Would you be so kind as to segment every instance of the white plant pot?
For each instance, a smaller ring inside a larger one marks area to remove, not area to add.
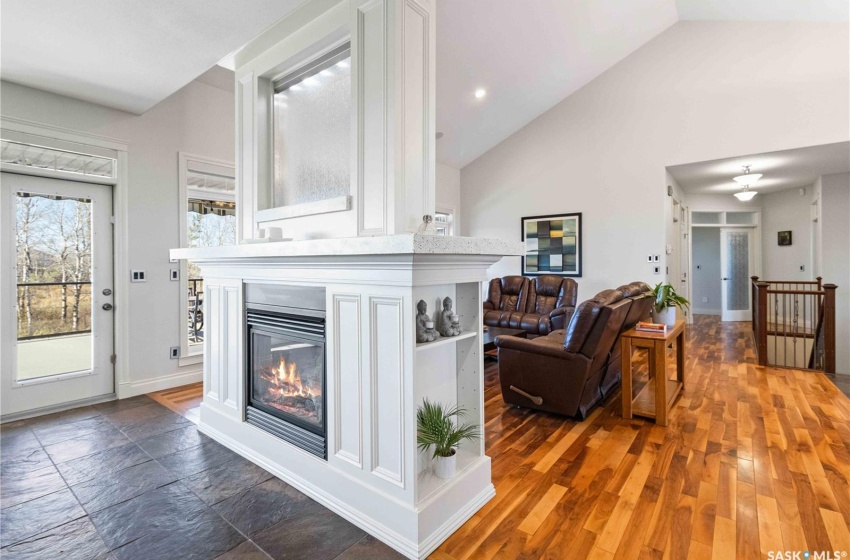
[[[659,323],[665,324],[671,327],[675,326],[677,318],[677,309],[675,306],[671,306],[660,312],[653,309],[653,318],[654,322]]]
[[[450,479],[456,474],[457,455],[456,451],[451,457],[444,457],[438,456],[433,458],[434,469],[434,473],[438,478],[445,479]]]

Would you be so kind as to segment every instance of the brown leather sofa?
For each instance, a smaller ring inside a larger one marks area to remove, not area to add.
[[[651,289],[648,285],[642,282],[633,282],[617,288],[624,296],[632,301],[629,311],[621,329],[620,334],[632,329],[639,321],[649,321],[654,300]],[[618,336],[612,348],[606,373],[601,384],[601,389],[604,399],[615,392],[620,383],[622,376],[622,367],[620,337]]]
[[[572,315],[566,330],[556,330],[548,335],[529,340],[512,337],[497,337],[495,343],[498,348],[500,380],[503,398],[507,403],[570,416],[586,417],[590,410],[603,399],[602,383],[608,380],[608,395],[619,380],[611,381],[610,375],[618,376],[617,368],[609,368],[614,351],[635,301],[642,311],[635,308],[636,317],[641,317],[644,301],[639,295],[626,296],[624,292],[618,289],[602,291],[591,299],[581,303]]]
[[[532,335],[546,335],[558,329],[564,329],[576,305],[577,295],[577,285],[575,280],[554,275],[543,275],[530,279],[519,276],[509,276],[491,280],[487,299],[484,303],[483,324],[494,327],[521,329]]]
[[[526,308],[528,296],[528,279],[521,276],[506,276],[506,277],[491,279],[489,287],[488,298],[483,305],[483,323],[488,326],[504,328],[513,328],[518,329]]]

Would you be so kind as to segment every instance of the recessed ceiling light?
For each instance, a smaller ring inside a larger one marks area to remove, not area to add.
[[[480,99],[486,96],[486,90],[482,88],[480,88],[474,91],[475,98]]]

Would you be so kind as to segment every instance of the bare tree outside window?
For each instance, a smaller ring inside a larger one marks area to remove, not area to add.
[[[87,332],[91,329],[91,229],[92,209],[90,200],[53,197],[19,192],[16,198],[16,257],[18,339],[25,338]]]

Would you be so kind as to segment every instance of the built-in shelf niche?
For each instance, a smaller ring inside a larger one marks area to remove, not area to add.
[[[439,313],[432,313],[437,298],[451,297],[454,304],[453,310],[459,315],[462,333],[455,337],[442,337],[433,342],[416,345],[414,403],[419,406],[426,397],[432,401],[438,401],[448,406],[458,405],[466,410],[466,416],[460,421],[477,424],[482,439],[463,442],[458,450],[457,469],[458,474],[453,480],[444,480],[435,476],[430,468],[430,455],[418,453],[418,472],[416,488],[416,503],[421,504],[449,490],[449,485],[465,469],[474,467],[479,461],[488,460],[484,455],[484,423],[482,403],[483,380],[483,350],[481,344],[481,305],[480,284],[473,282],[422,287],[416,289],[414,301],[425,300],[429,306],[429,315],[436,318]]]

